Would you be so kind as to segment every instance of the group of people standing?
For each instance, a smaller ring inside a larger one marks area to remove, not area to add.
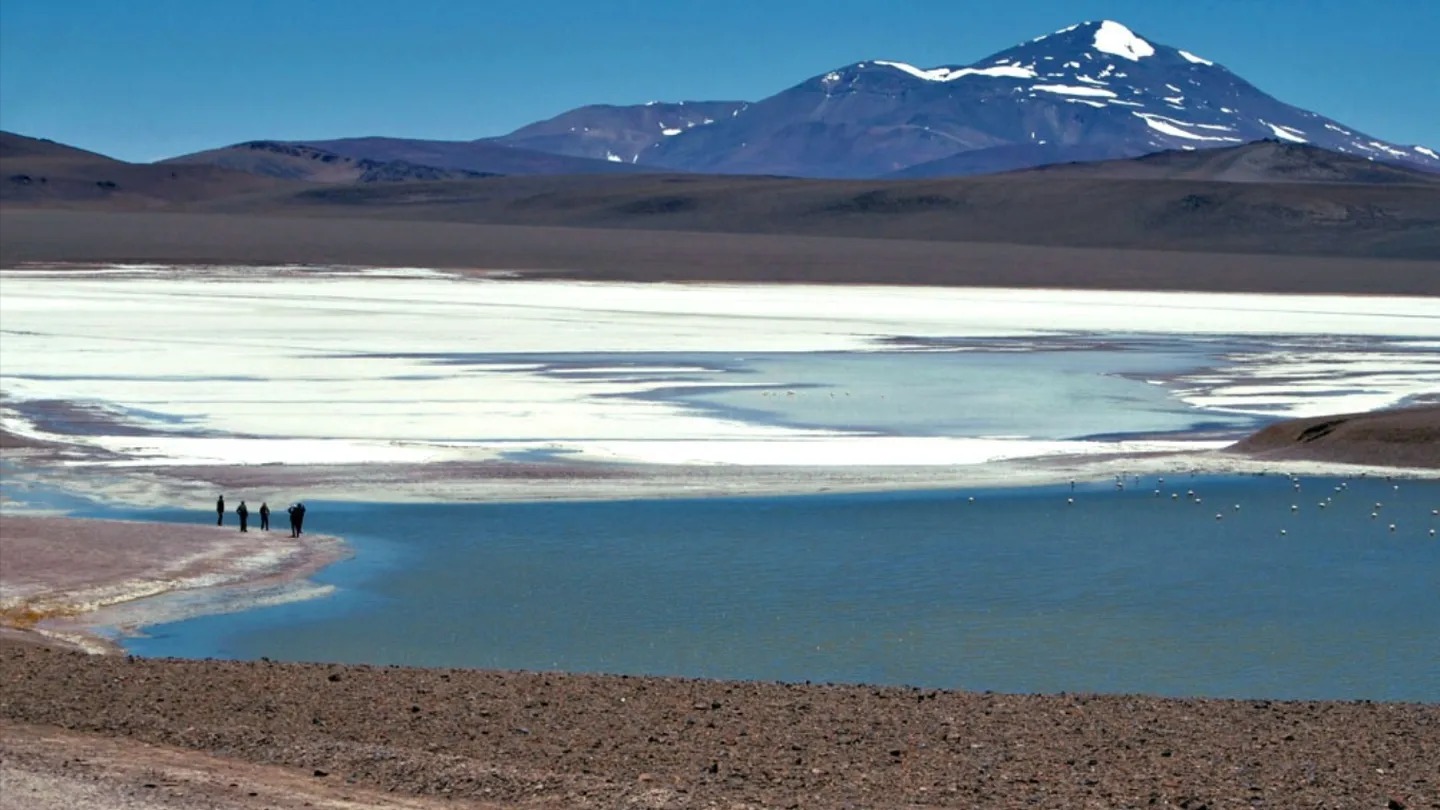
[[[303,532],[303,524],[306,508],[303,502],[296,502],[287,508],[291,531],[291,537],[299,537]],[[240,532],[248,532],[248,521],[249,511],[243,499],[235,510],[239,523]],[[261,530],[269,531],[270,510],[267,503],[263,502],[258,510]],[[217,526],[223,526],[226,507],[223,493],[217,499],[216,505],[217,517]]]

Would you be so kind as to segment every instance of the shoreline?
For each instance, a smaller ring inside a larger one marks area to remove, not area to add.
[[[193,524],[74,517],[63,510],[31,509],[12,502],[0,511],[0,595],[0,640],[19,640],[100,654],[124,652],[118,638],[143,633],[144,627],[330,595],[334,587],[315,585],[308,577],[353,554],[342,538],[317,533],[292,544],[288,535]],[[561,475],[564,492],[537,492],[534,465],[528,465],[524,477],[450,481],[451,487],[438,495],[432,483],[412,482],[411,497],[389,497],[384,503],[515,503],[819,496],[1008,489],[1054,486],[1069,481],[1091,483],[1131,475],[1370,477],[1440,480],[1440,470],[1339,464],[1303,460],[1277,461],[1214,453],[1201,458],[1193,454],[1085,459],[1078,465],[1028,461],[1005,473],[990,465],[968,478],[939,477],[933,469],[908,470],[916,477],[881,475],[847,477],[837,470],[784,470],[781,478],[758,474],[755,469],[708,471],[698,479],[675,476],[620,478],[599,476],[579,481]],[[123,557],[130,568],[94,578],[82,566],[66,573],[76,581],[34,585],[46,575],[35,571],[37,541],[52,542],[58,537],[90,543],[90,551],[101,547]],[[309,500],[370,501],[370,490],[356,486],[355,469],[340,469],[344,492],[311,482]],[[99,497],[121,509],[154,506],[148,499],[131,500],[136,493],[111,488],[95,492],[66,490],[64,494]],[[201,483],[172,481],[166,485],[165,504],[187,488],[203,495],[218,486],[212,478]],[[189,557],[174,558],[176,540],[185,542]],[[256,537],[263,545],[236,549]],[[20,474],[45,477],[43,468]]]
[[[6,467],[6,488],[0,504],[5,565],[0,565],[0,637],[31,636],[43,643],[101,653],[123,651],[116,639],[147,626],[327,595],[330,589],[308,582],[310,575],[350,555],[342,539],[312,534],[299,543],[275,543],[281,535],[256,531],[242,537],[252,547],[237,551],[238,531],[201,525],[107,520],[69,516],[70,507],[45,504],[46,494],[129,509],[204,502],[216,491],[259,502],[258,490],[304,492],[310,501],[425,503],[603,501],[862,494],[1023,488],[1141,476],[1223,475],[1366,476],[1440,479],[1440,468],[1341,463],[1321,458],[1274,457],[1275,441],[1267,441],[1260,452],[1244,453],[1256,438],[1287,432],[1283,421],[1225,449],[1194,452],[1033,457],[959,466],[787,467],[630,464],[597,462],[444,462],[424,464],[128,466],[117,458],[102,469],[75,463],[98,453],[57,435],[27,436],[0,430],[0,460]],[[34,564],[36,539],[87,538],[90,545],[133,555],[132,568],[92,581],[52,582],[37,590],[25,567]],[[1395,421],[1396,410],[1331,419]],[[177,558],[176,539],[206,541]],[[26,503],[25,495],[39,491],[40,504]],[[16,581],[29,576],[33,585],[17,589]],[[1429,419],[1440,409],[1417,409]],[[1294,420],[1301,428],[1317,420]]]
[[[0,638],[24,638],[96,654],[123,652],[118,639],[151,625],[325,595],[330,589],[307,582],[310,575],[349,556],[350,550],[338,537],[311,534],[296,541],[286,535],[189,524],[69,517],[37,517],[7,512],[0,515]]]

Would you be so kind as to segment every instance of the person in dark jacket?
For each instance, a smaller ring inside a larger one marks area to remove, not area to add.
[[[248,510],[244,501],[242,500],[236,510],[236,513],[239,519],[240,529],[241,532],[248,532]]]
[[[303,502],[297,502],[296,506],[295,521],[295,529],[297,537],[303,533],[303,524],[306,511],[306,507]]]
[[[217,498],[216,506],[217,512],[217,526],[223,525],[223,519],[225,511],[225,502],[224,502],[223,494]]]
[[[299,518],[297,512],[298,504],[291,504],[287,509],[290,525],[291,533],[291,537],[298,537],[298,522]]]
[[[260,528],[264,531],[269,531],[269,519],[270,511],[266,502],[262,501],[262,505],[259,509],[260,522]]]

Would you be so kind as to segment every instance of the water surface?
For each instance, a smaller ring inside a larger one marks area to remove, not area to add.
[[[347,536],[359,553],[317,577],[340,588],[334,597],[157,627],[127,645],[139,654],[583,671],[796,681],[867,682],[1018,692],[1092,691],[1241,697],[1440,701],[1440,542],[1427,531],[1440,525],[1440,482],[1306,479],[1299,490],[1284,476],[1197,479],[1181,473],[1166,480],[1034,488],[1017,490],[583,503],[410,505],[311,503],[311,529]],[[198,519],[171,512],[140,515],[165,519]]]

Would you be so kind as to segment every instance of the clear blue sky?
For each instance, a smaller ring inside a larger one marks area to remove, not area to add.
[[[835,67],[876,57],[924,65],[963,64],[1078,21],[1107,18],[1125,23],[1142,36],[1218,61],[1272,95],[1391,141],[1440,146],[1440,0],[772,0],[54,0],[0,0],[0,128],[53,139],[130,160],[150,160],[251,139],[308,139],[373,134],[458,140],[494,135],[587,103],[638,103],[648,100],[759,99]]]

